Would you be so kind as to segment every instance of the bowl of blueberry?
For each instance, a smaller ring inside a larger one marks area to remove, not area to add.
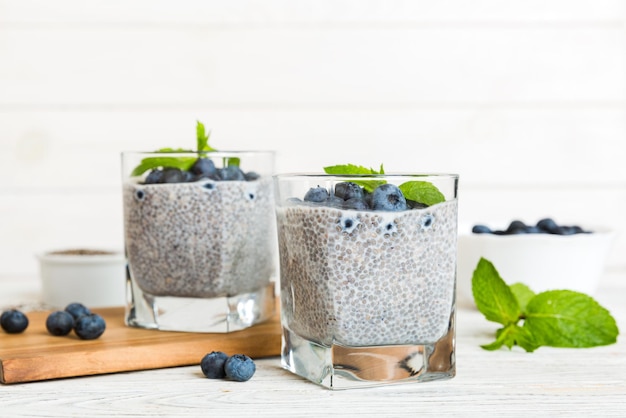
[[[593,228],[561,223],[551,218],[544,218],[534,222],[525,222],[521,220],[514,220],[500,227],[483,223],[477,223],[465,228],[459,227],[457,274],[457,298],[460,305],[474,306],[471,285],[472,275],[481,257],[493,263],[503,280],[509,284],[522,283],[535,292],[560,289],[566,289],[593,295],[604,271],[606,260],[614,238],[614,233],[608,228]]]

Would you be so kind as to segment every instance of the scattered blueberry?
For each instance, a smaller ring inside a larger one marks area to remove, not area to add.
[[[509,225],[506,231],[509,235],[516,234],[522,234],[527,233],[527,225],[523,222],[519,220],[513,220]]]
[[[94,313],[90,313],[92,314],[83,315],[78,318],[75,323],[74,330],[77,336],[82,339],[87,340],[97,339],[99,337],[104,333],[106,326],[104,319],[99,315]]]
[[[243,354],[235,354],[227,359],[225,363],[224,368],[227,377],[233,380],[242,382],[250,379],[256,371],[256,367],[254,361],[249,357]]]
[[[220,379],[226,377],[226,373],[224,367],[226,362],[228,358],[228,355],[220,351],[213,351],[205,355],[202,359],[200,364],[202,372],[207,378],[214,379]]]
[[[92,312],[84,305],[81,303],[75,302],[69,304],[65,307],[65,311],[71,314],[75,320],[84,315],[88,315]]]
[[[318,187],[312,188],[308,190],[304,197],[304,201],[309,202],[313,202],[320,203],[325,201],[329,198],[329,194],[327,189],[322,187]]]
[[[0,316],[0,325],[2,329],[6,332],[11,334],[15,334],[23,332],[29,325],[29,321],[26,315],[20,311],[16,309],[11,309],[3,312]]]
[[[544,218],[537,222],[537,226],[540,230],[548,233],[552,233],[557,234],[558,232],[559,227],[558,225],[553,219],[549,218]]]
[[[352,198],[362,199],[364,198],[364,194],[363,190],[360,186],[355,183],[351,182],[343,182],[335,184],[334,195],[344,200],[354,199]]]
[[[374,190],[372,198],[372,206],[374,210],[399,211],[407,210],[407,204],[403,194],[398,187],[389,183],[381,185]]]
[[[55,311],[50,314],[47,318],[46,323],[46,327],[48,331],[51,335],[58,336],[62,336],[66,335],[70,333],[74,326],[75,321],[73,316],[69,312],[65,311]]]

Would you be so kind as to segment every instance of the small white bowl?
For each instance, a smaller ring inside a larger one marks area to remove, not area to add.
[[[565,236],[542,233],[509,235],[477,234],[461,231],[458,238],[457,273],[457,300],[460,306],[475,307],[471,287],[472,275],[481,257],[491,261],[506,284],[523,283],[536,293],[548,290],[572,290],[592,295],[597,289],[614,236],[613,231],[598,228],[589,233],[583,233]]]
[[[68,250],[51,251],[37,255],[39,262],[42,285],[42,301],[47,305],[62,309],[68,304],[74,302],[79,302],[90,308],[122,306],[126,303],[126,261],[122,252],[105,250],[89,249],[72,249]]]

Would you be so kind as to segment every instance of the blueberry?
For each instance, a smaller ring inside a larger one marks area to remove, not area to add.
[[[215,183],[210,181],[205,183],[201,186],[208,190],[214,190],[215,188]]]
[[[242,170],[237,166],[231,165],[218,170],[218,173],[221,179],[225,181],[245,181],[245,176]]]
[[[24,331],[29,325],[29,321],[25,314],[20,311],[16,309],[11,309],[3,312],[0,316],[0,325],[3,330],[8,333],[13,334],[20,333]]]
[[[185,182],[185,174],[180,169],[176,168],[166,168],[163,170],[162,183],[180,183]]]
[[[333,195],[334,196],[329,196],[324,202],[324,204],[331,207],[342,208],[344,203],[343,199]]]
[[[356,219],[352,217],[346,216],[342,216],[339,220],[339,224],[341,228],[342,231],[345,232],[350,233],[355,230],[360,222]]]
[[[260,175],[257,173],[253,171],[252,171],[245,173],[245,180],[248,181],[252,181],[256,180],[260,178]]]
[[[228,355],[220,351],[213,351],[205,355],[202,359],[200,364],[202,372],[207,378],[214,379],[220,379],[225,377],[226,375],[224,368],[224,366],[228,358]]]
[[[233,380],[242,382],[250,379],[256,371],[256,367],[254,361],[249,357],[245,355],[241,354],[236,354],[227,359],[224,368],[227,377]]]
[[[82,339],[87,340],[97,339],[99,337],[104,333],[106,326],[104,319],[100,315],[93,313],[81,316],[77,319],[75,323],[74,330],[77,336]]]
[[[429,214],[425,214],[421,219],[420,222],[423,230],[424,229],[429,229],[432,225],[434,221],[434,219],[433,215]]]
[[[198,179],[208,177],[215,175],[216,171],[215,165],[211,159],[205,158],[198,158],[190,168],[190,172],[194,174]]]
[[[374,210],[395,211],[402,211],[407,209],[406,199],[398,187],[392,184],[386,183],[376,188],[373,193],[372,200],[372,206]]]
[[[370,208],[369,207],[363,198],[351,198],[343,202],[342,206],[344,209],[361,210],[367,210]]]
[[[192,173],[189,171],[182,171],[183,177],[183,182],[192,182],[197,180],[196,176]]]
[[[92,313],[91,312],[87,307],[80,303],[75,302],[69,304],[65,307],[65,311],[71,314],[75,320],[84,315],[88,315]]]
[[[319,203],[323,202],[328,199],[329,195],[328,191],[325,188],[317,186],[319,187],[312,188],[308,190],[304,197],[304,201],[309,202],[315,202]]]
[[[142,201],[145,199],[145,193],[143,190],[139,189],[135,191],[134,196],[136,200],[141,202]]]
[[[523,222],[519,220],[515,220],[511,222],[506,230],[506,234],[523,234],[527,233],[527,225]]]
[[[550,218],[544,218],[537,222],[536,226],[541,230],[547,233],[558,234],[559,225],[552,219]]]
[[[429,205],[419,202],[407,199],[407,204],[409,208],[414,209],[423,209],[429,207]]]
[[[62,336],[66,335],[70,333],[74,326],[75,321],[73,316],[69,312],[65,311],[55,311],[50,314],[47,318],[46,323],[46,327],[48,331],[51,335],[58,336]]]
[[[488,226],[480,224],[479,224],[472,226],[472,232],[478,234],[489,234],[493,232]]]
[[[149,173],[144,182],[144,184],[155,184],[162,183],[163,181],[163,171],[162,171],[158,169],[154,169]]]
[[[334,194],[344,200],[348,200],[353,198],[362,199],[364,198],[364,194],[363,190],[360,186],[355,183],[351,182],[342,182],[335,185]]]

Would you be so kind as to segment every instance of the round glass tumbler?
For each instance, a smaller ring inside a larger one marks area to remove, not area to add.
[[[127,260],[127,295],[126,322],[129,326],[163,330],[197,332],[230,332],[243,329],[270,318],[275,313],[276,242],[273,187],[274,153],[267,151],[240,151],[199,153],[185,152],[122,152],[125,249]]]
[[[409,174],[348,176],[307,174],[283,174],[274,176],[280,268],[281,317],[283,333],[281,362],[284,368],[325,387],[334,389],[447,379],[455,376],[455,282],[457,239],[457,194],[458,176],[453,174]]]

